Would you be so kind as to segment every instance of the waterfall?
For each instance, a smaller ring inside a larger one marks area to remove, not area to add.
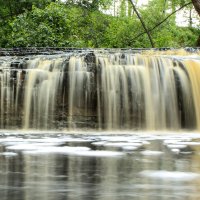
[[[36,58],[27,63],[28,64],[27,75],[25,82],[24,110],[24,125],[23,123],[25,129],[32,128],[43,128],[48,129],[51,124],[53,120],[53,116],[56,111],[55,108],[55,104],[56,98],[59,94],[59,88],[62,84],[62,74],[63,72],[62,67],[63,59],[57,58],[59,59],[49,59],[49,60],[41,58]]]
[[[197,125],[197,129],[200,130],[200,108],[199,104],[200,100],[200,78],[199,80],[200,72],[200,61],[192,61],[189,60],[185,61],[186,68],[188,72],[191,81],[192,91],[192,95],[195,106],[195,110]]]
[[[74,122],[74,116],[87,116],[88,106],[90,102],[91,96],[91,88],[90,90],[91,82],[91,73],[87,71],[87,65],[81,57],[71,57],[69,61],[69,65],[68,78],[69,78],[68,95],[69,95],[68,100],[69,104],[68,105],[69,112],[68,116],[69,116],[68,120],[69,124],[69,128],[73,128],[77,127],[73,124]]]
[[[200,99],[200,56],[145,55],[134,53],[130,51],[124,52],[103,52],[94,50],[94,52],[71,52],[52,55],[12,56],[0,56],[0,129],[76,129],[83,128],[88,129],[119,130],[161,130],[200,129],[200,109],[199,105]]]
[[[100,125],[107,129],[118,129],[122,128],[133,129],[145,129],[149,130],[172,129],[179,129],[187,125],[187,127],[195,123],[193,99],[191,90],[190,77],[187,72],[189,68],[184,67],[182,62],[180,60],[176,60],[166,57],[162,57],[135,55],[110,55],[106,57],[100,57],[99,55],[98,61],[100,64],[101,71],[99,83],[101,90],[98,94],[100,101],[99,105],[100,107],[98,115],[101,116]]]

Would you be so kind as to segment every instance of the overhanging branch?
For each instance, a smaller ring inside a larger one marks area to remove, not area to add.
[[[150,31],[148,30],[144,22],[137,9],[136,8],[135,3],[134,5],[133,0],[129,0],[129,1],[132,5],[133,9],[141,23],[145,31],[146,32],[143,32],[147,34],[150,41],[152,47],[154,48],[154,44],[152,39]]]
[[[190,3],[185,4],[178,9],[173,12],[170,14],[163,20],[157,24],[152,28],[148,30],[149,34],[151,32],[166,21],[173,15],[177,12],[181,10],[185,7],[191,4],[192,4],[192,2],[188,2]],[[134,38],[133,39],[132,41],[136,40],[136,39],[145,34],[146,34],[146,30],[145,32],[143,32],[139,34]]]

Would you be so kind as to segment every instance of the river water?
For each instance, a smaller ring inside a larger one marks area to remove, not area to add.
[[[200,135],[196,133],[177,133],[161,132],[147,133],[115,132],[77,133],[49,132],[51,133],[44,132],[40,133],[32,132],[27,133],[2,131],[0,134],[0,199],[3,200],[106,200],[125,200],[129,199],[138,200],[195,200],[200,199]]]

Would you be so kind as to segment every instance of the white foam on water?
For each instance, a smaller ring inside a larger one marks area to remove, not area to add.
[[[126,154],[122,152],[112,151],[102,151],[104,150],[100,151],[96,150],[95,151],[91,150],[92,151],[83,151],[75,152],[74,156],[75,155],[81,156],[92,157],[114,157],[123,156]]]
[[[135,146],[123,146],[122,149],[128,151],[133,151],[138,150],[139,147]]]
[[[77,138],[69,138],[63,137],[59,139],[65,142],[91,142],[92,140],[91,139]]]
[[[142,144],[145,145],[149,145],[152,144],[148,141],[142,141]]]
[[[11,142],[12,141],[8,142],[3,142],[2,144],[5,146],[12,146],[26,143],[27,142],[21,141],[15,141]]]
[[[170,148],[171,145],[173,149],[173,146],[177,146],[177,149],[179,145],[181,149],[182,146],[184,148],[188,146],[200,146],[200,142],[185,141],[175,141],[171,142],[170,143],[168,142],[164,142],[164,144],[168,146]]]
[[[145,156],[160,156],[164,154],[164,152],[158,151],[144,150],[146,151],[142,151],[141,154]]]
[[[149,178],[154,179],[160,179],[164,181],[191,181],[200,178],[200,174],[189,172],[170,171],[156,171],[146,170],[139,173],[140,176]]]
[[[64,143],[66,143],[60,139],[54,138],[49,138],[33,139],[27,139],[19,138],[15,138],[11,137],[13,138],[4,138],[0,139],[0,144],[2,144],[6,146],[24,145],[28,145],[28,144],[32,145],[33,144],[37,145],[41,144],[46,145],[60,145]]]
[[[22,138],[12,137],[8,137],[6,138],[0,138],[0,143],[11,142],[21,142],[25,140]]]
[[[168,140],[164,140],[163,143],[164,145],[168,145],[175,144],[182,142],[182,140],[178,139],[180,140],[175,139],[177,140],[173,139],[166,139]]]
[[[177,143],[179,144],[191,146],[200,146],[200,142],[179,142],[181,143]]]
[[[57,137],[56,135],[52,137],[46,134],[47,137],[41,134],[41,138],[32,138],[29,135],[28,138],[22,138],[20,131],[20,135],[9,135],[12,133],[7,133],[8,135],[6,138],[0,138],[0,144],[6,145],[6,149],[17,151],[22,151],[25,153],[39,154],[40,153],[55,153],[70,154],[78,155],[78,153],[83,154],[87,154],[89,150],[91,156],[95,154],[94,152],[98,154],[108,151],[102,151],[98,153],[98,151],[92,151],[91,149],[69,149],[67,145],[65,150],[64,147],[59,146],[68,142],[76,143],[81,142],[90,142],[92,145],[106,147],[118,147],[126,151],[134,151],[143,146],[150,144],[154,140],[160,140],[174,153],[180,153],[180,150],[189,146],[199,146],[200,142],[192,141],[194,139],[200,139],[200,134],[195,133],[188,133],[184,134],[163,132],[158,133],[138,132],[118,132],[122,134],[117,136],[116,132],[102,132],[106,135],[99,135],[102,133],[97,131],[97,135],[79,135],[74,136],[72,135],[60,135]],[[142,155],[149,156],[158,156],[163,154],[163,152],[157,151],[151,151],[150,150],[141,152]],[[116,152],[118,156],[118,154],[124,152]],[[91,132],[86,132],[89,134]],[[88,148],[87,146],[83,148]],[[109,135],[114,134],[116,135]]]
[[[65,155],[75,154],[76,152],[80,152],[84,151],[85,152],[90,150],[90,148],[88,147],[71,147],[67,146],[61,147],[42,147],[34,146],[37,148],[33,149],[29,149],[27,148],[25,149],[24,147],[23,152],[25,154],[53,154],[51,153],[56,154],[67,154]]]
[[[40,149],[30,150],[28,149],[23,151],[24,154],[34,155],[49,154],[59,154],[75,156],[93,157],[112,157],[121,156],[125,155],[125,154],[121,152],[111,151],[100,151],[96,150],[94,151],[87,147],[50,147],[48,148],[47,147]]]
[[[100,142],[94,142],[90,144],[97,146],[102,146],[107,142],[103,141],[98,141]]]
[[[180,153],[180,149],[171,149],[172,152],[178,154]]]
[[[1,154],[0,152],[0,157],[2,155],[3,156],[10,157],[19,155],[17,153],[13,152],[2,152]]]
[[[182,149],[187,148],[187,145],[182,144],[178,143],[179,144],[171,144],[167,145],[168,148],[173,149]]]
[[[65,141],[60,138],[49,138],[51,137],[47,138],[35,139],[24,139],[24,141],[32,143],[32,142],[35,143],[64,143]]]
[[[39,148],[39,146],[38,145],[30,144],[15,144],[17,145],[7,146],[6,149],[11,150],[34,150]],[[42,148],[42,143],[41,146]]]

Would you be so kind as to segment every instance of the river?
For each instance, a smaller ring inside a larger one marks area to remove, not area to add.
[[[196,133],[152,132],[140,132],[136,133],[128,132],[90,132],[86,133],[46,132],[22,132],[2,131],[0,139],[0,192],[1,200],[98,200],[125,200],[129,199],[138,200],[196,200],[200,198],[200,135]]]

